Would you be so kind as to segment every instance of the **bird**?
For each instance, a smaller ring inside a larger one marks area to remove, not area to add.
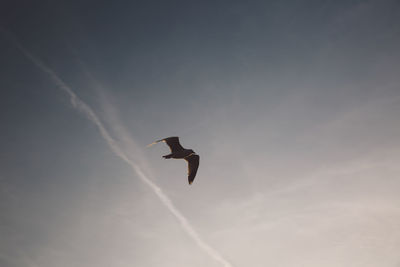
[[[199,166],[200,156],[197,154],[191,149],[187,149],[183,148],[179,141],[179,137],[175,136],[158,140],[148,145],[149,146],[151,146],[157,143],[161,142],[165,142],[169,147],[171,151],[171,153],[162,157],[165,159],[185,159],[188,163],[188,181],[190,186],[193,182],[195,177]]]

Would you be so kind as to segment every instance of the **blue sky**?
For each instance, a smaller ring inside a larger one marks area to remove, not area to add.
[[[400,37],[399,4],[395,1],[379,1],[113,1],[6,2],[1,12],[1,113],[2,121],[0,175],[0,262],[2,266],[253,266],[376,266],[399,267],[400,231],[399,167],[400,101]],[[161,159],[169,150],[164,144],[146,148],[154,140],[173,135],[180,136],[183,145],[196,151],[201,157],[200,169],[192,186],[187,186],[186,161]],[[79,99],[74,106],[70,96],[75,95]]]

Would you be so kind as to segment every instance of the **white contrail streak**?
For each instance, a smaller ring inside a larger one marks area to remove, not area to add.
[[[195,242],[198,246],[214,259],[226,267],[233,267],[233,265],[221,256],[219,252],[206,243],[200,236],[186,218],[175,206],[162,189],[147,177],[141,169],[138,164],[131,160],[119,146],[109,133],[97,115],[90,106],[80,99],[68,85],[58,77],[58,75],[16,41],[14,40],[17,46],[23,53],[29,59],[40,69],[49,76],[54,83],[69,95],[72,106],[85,115],[92,122],[96,125],[99,130],[101,135],[114,153],[120,158],[130,165],[133,170],[145,184],[147,184],[155,193],[168,210],[175,216],[184,230]]]

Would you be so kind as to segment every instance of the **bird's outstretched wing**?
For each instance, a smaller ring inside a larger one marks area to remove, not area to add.
[[[200,156],[194,153],[184,158],[188,163],[188,180],[189,184],[192,184],[196,175],[199,166],[199,162]]]
[[[179,151],[184,150],[184,149],[179,142],[179,137],[169,137],[157,141],[155,142],[159,142],[163,141],[167,143],[166,144],[170,147],[171,153],[174,153]]]

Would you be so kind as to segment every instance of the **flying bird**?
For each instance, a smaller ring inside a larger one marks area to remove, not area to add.
[[[172,158],[175,159],[185,159],[188,163],[188,180],[189,184],[192,184],[196,175],[198,169],[200,157],[191,149],[186,149],[182,147],[179,141],[179,137],[170,137],[159,140],[158,140],[147,146],[150,146],[159,142],[165,142],[169,147],[171,151],[171,153],[167,155],[164,155],[163,158],[168,159]]]

